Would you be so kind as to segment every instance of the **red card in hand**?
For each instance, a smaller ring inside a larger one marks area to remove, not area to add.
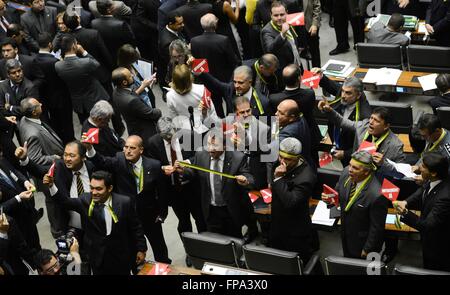
[[[229,137],[233,136],[235,129],[236,128],[232,125],[230,124],[226,124],[225,121],[222,125],[222,127],[223,133],[225,137]]]
[[[52,177],[54,176],[55,165],[55,162],[54,161],[49,169],[48,174],[51,178]]]
[[[332,155],[331,154],[327,152],[323,152],[319,160],[319,164],[321,168],[329,164],[333,161]]]
[[[90,128],[86,134],[86,138],[81,142],[84,142],[92,144],[98,144],[99,142],[99,128]]]
[[[264,202],[268,204],[272,202],[272,192],[270,188],[268,188],[266,189],[260,190],[260,192],[263,198]]]
[[[339,207],[339,196],[338,192],[329,186],[325,184],[323,184],[323,193],[327,195],[330,199],[332,204],[333,203],[336,207]]]
[[[169,273],[170,269],[168,264],[160,263],[156,262],[150,272],[149,275],[166,275]]]
[[[320,75],[314,75],[311,71],[305,70],[301,80],[302,84],[310,88],[316,89],[319,87],[320,79]]]
[[[204,106],[209,109],[211,106],[211,92],[205,87],[204,86],[204,91],[201,102],[202,101]]]
[[[302,12],[298,13],[288,14],[286,17],[287,23],[292,26],[303,26],[305,25],[304,14],[305,13]]]
[[[363,141],[360,145],[358,149],[358,151],[365,151],[369,152],[372,156],[376,151],[377,149],[374,143],[367,141]]]
[[[249,196],[252,203],[253,203],[260,197],[254,192],[249,192],[248,195]]]
[[[389,201],[393,202],[397,200],[400,190],[400,189],[387,179],[384,179],[382,185],[381,190],[381,194],[386,197]]]
[[[192,68],[193,72],[197,73],[201,73],[205,72],[207,73],[209,72],[209,68],[208,64],[207,59],[193,59],[192,64]]]

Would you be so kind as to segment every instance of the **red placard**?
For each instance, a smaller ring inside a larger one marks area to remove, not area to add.
[[[55,165],[55,162],[54,161],[49,169],[48,174],[51,178],[52,177],[54,176]]]
[[[248,195],[252,203],[253,203],[260,197],[254,192],[249,192]]]
[[[207,73],[209,72],[209,68],[208,64],[207,59],[193,59],[192,64],[192,68],[193,72],[198,73],[203,73],[203,72]]]
[[[358,149],[358,151],[365,151],[369,152],[372,156],[375,153],[377,149],[375,144],[371,142],[367,141],[363,141],[360,145]]]
[[[393,202],[397,200],[400,190],[400,189],[387,179],[384,179],[382,185],[381,190],[381,194],[386,197],[389,201]]]
[[[332,155],[331,154],[327,152],[323,152],[319,160],[319,164],[321,168],[329,164],[333,161]]]
[[[303,26],[305,25],[304,14],[305,13],[302,12],[298,13],[288,14],[286,19],[289,25],[294,26]]]
[[[301,81],[304,85],[311,88],[316,89],[319,87],[320,79],[320,75],[314,75],[311,71],[305,70]]]
[[[204,92],[201,100],[204,106],[209,109],[211,106],[211,93],[205,86],[204,88]]]
[[[329,186],[325,184],[323,184],[323,193],[327,195],[330,199],[332,204],[333,203],[336,207],[339,207],[339,196],[338,192]]]
[[[261,195],[263,198],[264,202],[268,204],[272,202],[272,192],[270,188],[265,188],[267,189],[260,190]]]
[[[99,142],[99,128],[91,128],[88,130],[89,131],[85,133],[86,137],[82,142],[93,144],[98,144]]]

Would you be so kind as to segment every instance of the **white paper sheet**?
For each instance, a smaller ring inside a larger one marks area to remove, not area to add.
[[[335,219],[331,219],[329,218],[330,214],[330,209],[327,208],[327,204],[323,201],[319,201],[319,202],[312,217],[312,223],[315,224],[323,225],[328,226],[332,226],[334,225]]]
[[[379,69],[379,73],[377,82],[375,83],[378,85],[396,85],[399,78],[402,73],[402,71],[397,69],[385,68],[381,68],[383,69]]]
[[[379,69],[369,69],[364,77],[363,82],[364,83],[377,83],[379,75]]]
[[[153,64],[142,60],[138,60],[137,63],[137,69],[138,71],[144,79],[151,79],[151,78],[153,74]]]
[[[406,179],[413,179],[417,176],[412,170],[412,166],[408,164],[402,163],[398,163],[394,162],[389,159],[386,159],[390,165],[391,164],[396,170],[396,171],[404,175]]]
[[[436,77],[439,75],[437,74],[431,74],[429,75],[418,77],[419,82],[424,91],[432,90],[437,88],[436,84],[435,83]]]

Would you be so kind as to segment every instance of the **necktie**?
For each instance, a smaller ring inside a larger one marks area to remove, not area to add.
[[[222,181],[221,176],[217,175],[218,174],[213,174],[214,194],[215,194],[214,203],[218,206],[225,206],[222,194]],[[213,159],[214,163],[213,170],[221,172],[219,164],[220,159]]]
[[[104,209],[105,205],[101,203],[96,203],[93,210],[93,218],[99,227],[99,230],[102,232],[100,233],[106,234],[106,226]]]
[[[8,26],[9,26],[9,22],[4,18],[6,17],[0,17],[1,24],[5,32],[7,32]]]
[[[74,173],[76,175],[77,189],[78,196],[79,196],[84,193],[84,189],[82,180],[81,179],[81,175],[80,177],[81,173],[78,171]]]
[[[1,179],[12,188],[15,188],[15,186],[13,182],[11,180],[6,174],[3,170],[0,170],[0,179]]]
[[[136,185],[137,185],[138,192],[139,194],[142,190],[143,186],[143,181],[141,175],[141,171],[142,167],[138,167],[138,166],[133,164],[133,172],[135,176]]]
[[[16,84],[14,84],[11,88],[13,93],[15,94],[13,95],[17,95],[18,91],[18,87],[20,87]]]
[[[356,190],[356,184],[352,182],[351,185],[351,187],[349,197],[349,202],[351,201],[355,194]]]
[[[174,184],[177,188],[177,189],[181,189],[181,182],[180,175],[176,172],[173,174]],[[170,148],[171,156],[172,166],[174,166],[177,159],[177,155],[175,149],[173,149],[172,144],[170,144]]]

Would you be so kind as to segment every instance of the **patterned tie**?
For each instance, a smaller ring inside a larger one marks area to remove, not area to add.
[[[216,206],[224,206],[225,204],[222,193],[222,181],[221,176],[220,176],[216,174],[213,175],[214,193],[215,195],[214,202]],[[214,163],[213,170],[221,172],[219,164],[220,159],[213,159]]]
[[[82,180],[81,179],[81,175],[80,177],[81,173],[78,171],[74,173],[76,175],[77,189],[78,196],[79,196],[84,193],[84,189]]]
[[[182,177],[176,172],[173,174],[174,184],[177,189],[177,190],[181,190],[181,181],[180,177]],[[173,148],[171,143],[170,145],[170,150],[171,154],[172,166],[174,166],[177,159],[177,155],[175,150]]]

